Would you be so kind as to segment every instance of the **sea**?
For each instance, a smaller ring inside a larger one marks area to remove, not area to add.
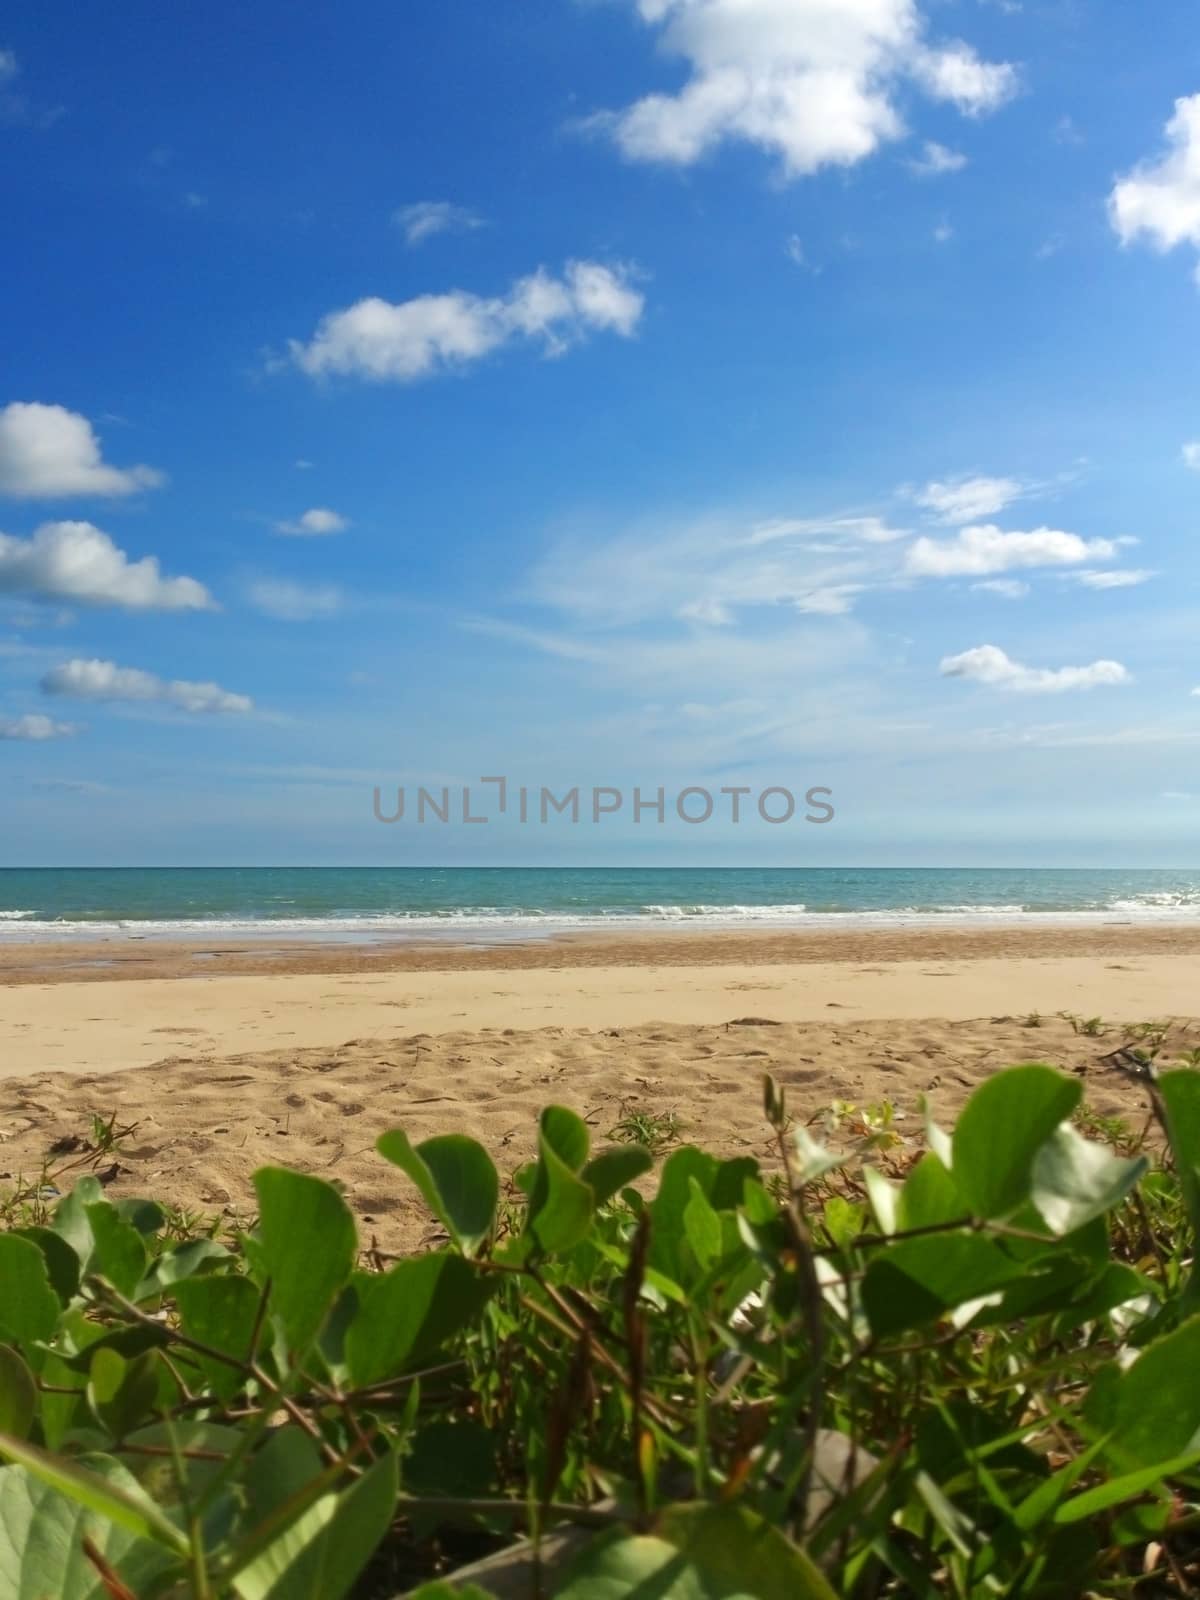
[[[408,938],[484,942],[605,930],[783,928],[1060,923],[1190,923],[1200,919],[1200,869],[832,868],[572,868],[450,867],[0,869],[0,942],[92,938],[199,937],[360,940]]]

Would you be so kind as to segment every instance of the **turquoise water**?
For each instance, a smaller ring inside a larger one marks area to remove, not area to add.
[[[0,940],[74,936],[212,933],[371,937],[405,935],[498,938],[632,924],[712,926],[1007,921],[1043,918],[1102,921],[1193,920],[1200,916],[1200,870],[763,868],[759,869],[217,868],[209,869],[0,869]]]

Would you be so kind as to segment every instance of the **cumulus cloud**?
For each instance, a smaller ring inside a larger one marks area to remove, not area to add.
[[[268,616],[281,621],[307,621],[335,616],[343,607],[343,597],[339,588],[331,585],[311,585],[289,580],[264,578],[252,581],[246,585],[246,598],[253,607]]]
[[[962,528],[954,537],[945,539],[918,537],[908,549],[904,567],[909,575],[923,577],[985,577],[1016,569],[1078,565],[1086,562],[1110,560],[1117,552],[1117,542],[1101,539],[1085,540],[1076,534],[1044,528],[1028,532],[1005,532],[992,524]]]
[[[0,534],[0,593],[24,593],[38,598],[98,606],[115,606],[137,611],[175,611],[213,609],[215,605],[206,587],[191,577],[163,577],[157,557],[149,556],[132,561],[106,533],[86,521],[59,521],[42,524],[28,540]]]
[[[96,659],[73,659],[50,670],[40,681],[45,694],[99,702],[163,703],[191,714],[246,714],[254,708],[250,696],[228,692],[214,682],[193,682],[185,680],[166,680],[143,670],[119,666],[111,661]]]
[[[910,159],[907,164],[910,170],[919,176],[926,177],[942,175],[962,170],[968,163],[968,158],[963,154],[935,141],[927,141],[923,144],[921,156]]]
[[[1024,484],[1009,477],[964,476],[946,481],[932,481],[913,495],[917,503],[934,514],[942,522],[953,525],[972,522],[982,517],[998,514],[1025,492]]]
[[[1096,590],[1118,589],[1137,586],[1156,576],[1154,571],[1146,569],[1115,569],[1110,571],[1098,570],[1085,570],[1074,574],[1075,581],[1083,586]]]
[[[147,466],[115,467],[104,462],[100,444],[88,419],[61,406],[31,402],[12,402],[0,410],[0,493],[17,498],[60,498],[89,495],[107,497],[125,496],[163,483],[163,474]]]
[[[943,676],[959,677],[985,685],[1025,693],[1056,693],[1124,684],[1131,680],[1127,669],[1119,662],[1101,659],[1086,666],[1068,666],[1056,669],[1032,668],[1013,660],[996,645],[986,644],[942,659],[939,670]]]
[[[28,714],[15,719],[0,718],[0,740],[43,742],[74,735],[79,731],[76,725],[56,721],[42,714]]]
[[[403,232],[408,246],[412,248],[441,233],[470,231],[483,227],[483,219],[467,208],[445,201],[421,201],[398,209],[393,215],[393,220]]]
[[[1182,458],[1185,465],[1193,470],[1200,471],[1200,439],[1185,444],[1182,448]]]
[[[750,143],[780,158],[785,175],[797,178],[831,165],[853,166],[905,132],[894,94],[906,78],[928,94],[974,115],[993,110],[1015,91],[1017,82],[1013,66],[983,62],[969,45],[957,40],[937,48],[927,45],[917,0],[785,0],[634,0],[644,23],[659,28],[662,51],[685,61],[690,75],[678,93],[651,93],[624,110],[589,119],[592,126],[610,133],[627,159],[690,165],[728,139]]]
[[[975,116],[986,114],[997,109],[1017,93],[1018,77],[1012,64],[983,62],[970,45],[957,41],[944,48],[922,51],[916,61],[916,74],[930,95],[937,99],[949,101],[965,114]]]
[[[1176,100],[1174,114],[1166,126],[1167,150],[1156,159],[1143,162],[1115,184],[1108,200],[1111,224],[1125,245],[1144,236],[1158,251],[1168,251],[1185,242],[1200,248],[1200,93]]]
[[[307,510],[298,519],[275,522],[275,528],[278,533],[298,537],[319,537],[345,532],[350,526],[349,520],[331,509],[318,507]]]
[[[459,290],[392,303],[374,296],[323,317],[309,343],[290,341],[291,361],[310,376],[347,375],[377,382],[410,382],[471,364],[510,342],[523,339],[539,341],[548,354],[558,354],[590,333],[608,331],[627,337],[634,333],[644,308],[644,296],[632,286],[629,269],[586,261],[570,261],[559,278],[541,269],[515,283],[503,297],[485,298]]]

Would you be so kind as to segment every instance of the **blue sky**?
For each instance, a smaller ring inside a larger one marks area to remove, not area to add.
[[[45,0],[0,30],[0,202],[5,220],[0,401],[0,860],[7,864],[683,861],[1194,864],[1200,800],[1200,557],[1200,28],[1186,0],[1141,9],[1109,0],[525,0],[520,6],[351,4],[91,8]],[[534,785],[828,785],[839,813],[831,827],[381,827],[372,819],[372,786],[468,783],[487,772]]]

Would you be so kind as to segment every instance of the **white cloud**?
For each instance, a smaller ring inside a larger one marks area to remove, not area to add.
[[[933,98],[951,102],[964,114],[975,116],[986,114],[997,109],[1016,94],[1019,86],[1015,68],[1009,63],[988,63],[981,60],[972,47],[959,40],[944,48],[923,51],[917,60],[917,75]]]
[[[929,577],[984,577],[1016,569],[1076,565],[1084,562],[1110,560],[1117,552],[1117,542],[1100,539],[1085,540],[1073,533],[1043,528],[1028,532],[1005,532],[992,524],[962,528],[954,537],[940,540],[922,536],[914,541],[907,553],[905,568],[910,575]]]
[[[1145,235],[1154,247],[1165,252],[1184,242],[1200,248],[1200,94],[1176,100],[1174,114],[1165,127],[1168,149],[1156,160],[1144,162],[1115,184],[1108,200],[1111,224],[1125,245]]]
[[[331,509],[318,507],[307,510],[296,520],[277,521],[274,529],[281,534],[299,537],[315,537],[331,535],[346,531],[351,525],[348,519]]]
[[[594,625],[619,626],[645,620],[681,619],[710,626],[731,624],[738,611],[766,607],[790,608],[805,614],[843,614],[866,587],[893,577],[897,559],[891,548],[900,535],[874,516],[821,519],[781,518],[743,525],[719,517],[668,530],[640,527],[608,539],[592,537],[562,541],[531,574],[531,597]]]
[[[1004,598],[1012,600],[1023,598],[1029,594],[1031,585],[1021,580],[1000,578],[980,581],[971,585],[971,590],[994,593]]]
[[[1121,663],[1110,660],[1099,660],[1086,666],[1052,669],[1028,667],[1013,660],[1000,647],[986,644],[946,658],[939,663],[942,676],[961,677],[984,685],[1025,693],[1055,693],[1124,684],[1130,681],[1130,675]]]
[[[393,221],[403,230],[407,245],[412,248],[441,233],[470,231],[483,227],[483,219],[469,209],[447,201],[422,201],[400,208],[393,215]]]
[[[1182,447],[1182,459],[1185,465],[1193,470],[1200,471],[1200,439],[1186,444]]]
[[[635,331],[644,307],[644,296],[632,286],[630,270],[587,261],[570,261],[559,278],[542,269],[516,282],[504,297],[484,298],[461,290],[422,296],[397,304],[373,297],[324,316],[310,342],[290,341],[291,360],[310,376],[349,375],[377,382],[408,382],[465,366],[516,339],[539,340],[549,354],[558,354],[593,331],[611,331],[628,338]]]
[[[260,579],[248,583],[246,590],[246,596],[250,604],[263,613],[277,620],[288,621],[309,621],[336,615],[342,609],[343,599],[341,592],[333,585],[309,585],[288,580]]]
[[[17,498],[57,498],[88,495],[107,497],[123,496],[161,484],[165,480],[160,472],[142,465],[121,469],[103,462],[100,444],[88,419],[61,406],[30,402],[12,402],[0,411],[0,493]]]
[[[968,158],[963,154],[935,141],[924,141],[921,156],[910,159],[907,163],[910,170],[919,176],[926,177],[948,174],[962,170],[968,163]]]
[[[15,719],[0,718],[0,740],[43,742],[76,734],[79,730],[76,725],[55,721],[42,714],[28,714]]]
[[[1079,584],[1095,590],[1104,590],[1125,588],[1140,585],[1157,575],[1150,569],[1115,569],[1110,571],[1096,570],[1079,571],[1072,575]]]
[[[191,714],[246,714],[254,708],[250,696],[228,692],[214,682],[192,682],[185,680],[165,680],[140,669],[121,667],[110,661],[95,659],[74,659],[52,669],[41,679],[41,688],[46,694],[92,701],[166,704]]]
[[[18,61],[14,52],[9,49],[0,49],[0,85],[5,85],[11,82],[18,75],[19,69]]]
[[[964,42],[931,49],[923,39],[923,18],[914,0],[638,0],[634,2],[644,23],[659,27],[663,52],[686,60],[690,77],[677,93],[651,93],[622,111],[591,118],[590,125],[609,132],[628,159],[690,165],[727,140],[748,142],[780,158],[786,177],[806,176],[828,165],[854,165],[905,131],[893,94],[904,79],[914,80],[933,98],[950,101],[973,114],[993,109],[1016,90],[1016,73],[1010,65],[984,63]]]
[[[28,540],[0,534],[0,593],[23,593],[40,598],[143,611],[172,611],[214,609],[214,603],[206,587],[191,577],[164,577],[154,555],[131,561],[106,533],[85,521],[58,521],[42,524]]]
[[[1026,487],[1017,480],[1007,477],[966,476],[944,481],[932,481],[914,494],[916,503],[933,512],[941,522],[952,525],[973,522],[982,517],[995,515],[1022,496]]]
[[[785,252],[790,260],[797,266],[804,267],[808,265],[803,243],[799,236],[793,233],[785,240]]]
[[[934,227],[932,237],[939,244],[947,243],[954,235],[954,228],[944,220]]]

